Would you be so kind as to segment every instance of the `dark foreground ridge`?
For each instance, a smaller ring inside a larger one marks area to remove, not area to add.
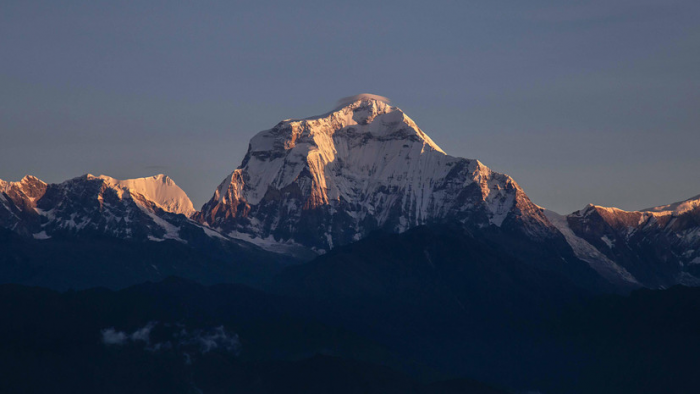
[[[568,304],[565,308],[534,315],[527,322],[506,316],[488,319],[478,312],[462,320],[459,326],[446,327],[440,317],[415,327],[415,317],[426,318],[422,311],[415,315],[408,309],[399,309],[391,296],[362,299],[341,297],[323,301],[271,294],[239,285],[203,286],[187,280],[170,277],[163,282],[143,284],[116,292],[104,289],[64,292],[14,285],[0,285],[0,378],[4,392],[95,392],[168,393],[211,392],[280,393],[289,392],[322,393],[497,393],[535,389],[541,392],[598,393],[633,393],[690,392],[699,384],[695,370],[700,361],[700,289],[677,287],[661,291],[640,290],[629,296],[601,296]],[[439,352],[447,364],[478,361],[482,368],[466,367],[460,375],[436,361],[428,346],[403,346],[415,339],[439,347],[451,341],[456,347],[454,352]],[[381,326],[401,316],[375,320],[379,313],[403,313],[406,325]],[[474,382],[473,378],[518,390],[505,391]],[[326,307],[331,303],[337,312],[329,317]],[[415,299],[405,304],[419,306]],[[390,330],[393,338],[387,338],[385,330]]]

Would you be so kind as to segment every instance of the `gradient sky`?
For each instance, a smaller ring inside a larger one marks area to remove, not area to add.
[[[316,115],[332,109],[339,98],[365,92],[388,96],[450,155],[478,159],[493,169],[513,176],[535,203],[565,214],[591,203],[633,210],[673,202],[700,194],[700,11],[699,1],[435,1],[431,2],[351,1],[244,2],[86,1],[3,1],[0,5],[0,179],[17,180],[30,173],[48,182],[59,182],[85,173],[104,174],[123,179],[164,173],[175,179],[198,207],[211,197],[217,185],[241,162],[251,136],[281,120]]]

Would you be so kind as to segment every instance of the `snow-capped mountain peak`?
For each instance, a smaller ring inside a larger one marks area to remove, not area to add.
[[[568,215],[558,226],[567,237],[575,251],[582,245],[591,246],[598,250],[605,258],[597,260],[598,265],[614,260],[615,266],[622,267],[640,283],[650,287],[668,286],[679,283],[690,285],[700,285],[700,272],[696,269],[700,261],[700,195],[683,201],[638,211],[627,211],[620,209],[589,204],[583,209]],[[614,266],[607,263],[608,268]]]
[[[21,220],[20,216],[20,211],[33,211],[37,201],[43,196],[48,186],[46,183],[31,175],[27,175],[19,181],[15,182],[9,182],[0,180],[0,225],[4,222],[14,225]]]
[[[700,195],[697,195],[686,200],[666,205],[649,208],[641,210],[642,212],[661,213],[670,213],[681,214],[695,209],[700,206]]]
[[[171,239],[180,240],[179,228],[189,220],[176,214],[190,215],[195,211],[187,195],[168,177],[161,174],[151,177],[122,180],[103,175],[97,176],[88,174],[57,184],[47,184],[30,175],[17,182],[0,182],[0,225],[26,235],[32,235],[36,238],[47,239],[57,232],[70,234],[97,233],[107,234],[121,238],[158,240]],[[192,222],[189,226],[200,226]]]
[[[241,166],[225,179],[216,190],[213,197],[196,216],[197,220],[238,237],[264,244],[293,242],[322,251],[359,239],[376,229],[402,232],[414,226],[441,220],[469,220],[487,225],[501,226],[508,216],[537,216],[536,221],[546,222],[541,210],[533,204],[510,177],[492,171],[477,161],[449,156],[401,110],[379,99],[362,95],[352,99],[345,99],[345,105],[323,115],[300,119],[288,119],[254,136]]]
[[[47,184],[36,177],[31,175],[25,175],[20,181],[14,182],[9,182],[0,180],[0,193],[20,193],[27,196],[30,199],[35,199],[41,196]]]
[[[149,177],[123,180],[119,180],[105,175],[95,176],[88,174],[86,179],[100,179],[110,186],[128,190],[133,193],[139,193],[160,208],[167,212],[183,214],[189,217],[195,212],[194,206],[189,198],[186,194],[172,179],[165,175],[160,174]]]

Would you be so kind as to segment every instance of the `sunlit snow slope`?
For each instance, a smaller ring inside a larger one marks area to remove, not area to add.
[[[637,211],[625,211],[621,209],[590,205],[567,216],[565,222],[565,227],[578,239],[593,247],[603,255],[605,260],[614,261],[615,265],[634,277],[637,282],[649,287],[667,287],[678,283],[695,286],[700,285],[700,195],[687,200],[663,206]],[[569,242],[576,251],[578,244]]]
[[[119,180],[106,176],[94,176],[89,174],[57,184],[47,184],[32,176],[27,176],[19,182],[0,181],[0,225],[15,232],[39,239],[47,239],[57,232],[65,234],[98,233],[130,239],[145,239],[157,241],[168,239],[180,240],[179,231],[182,224],[196,225],[180,214],[187,216],[193,213],[193,205],[187,196],[171,179],[164,175],[126,180]],[[204,229],[210,233],[214,231]]]
[[[357,240],[378,229],[393,232],[401,232],[418,225],[447,220],[467,222],[480,226],[502,226],[515,221],[522,223],[526,229],[535,233],[548,226],[541,209],[533,204],[509,176],[492,171],[478,161],[449,156],[406,115],[400,109],[372,96],[365,96],[324,115],[303,119],[286,120],[254,136],[241,166],[222,182],[196,219],[232,236],[248,240],[270,248],[280,244],[298,244],[321,251]]]

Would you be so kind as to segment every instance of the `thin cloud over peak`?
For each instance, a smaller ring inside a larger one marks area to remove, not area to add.
[[[383,102],[388,104],[392,101],[388,98],[383,96],[372,94],[367,93],[359,94],[342,98],[337,101],[337,107],[340,108],[348,105],[356,101],[361,100],[375,100]]]

